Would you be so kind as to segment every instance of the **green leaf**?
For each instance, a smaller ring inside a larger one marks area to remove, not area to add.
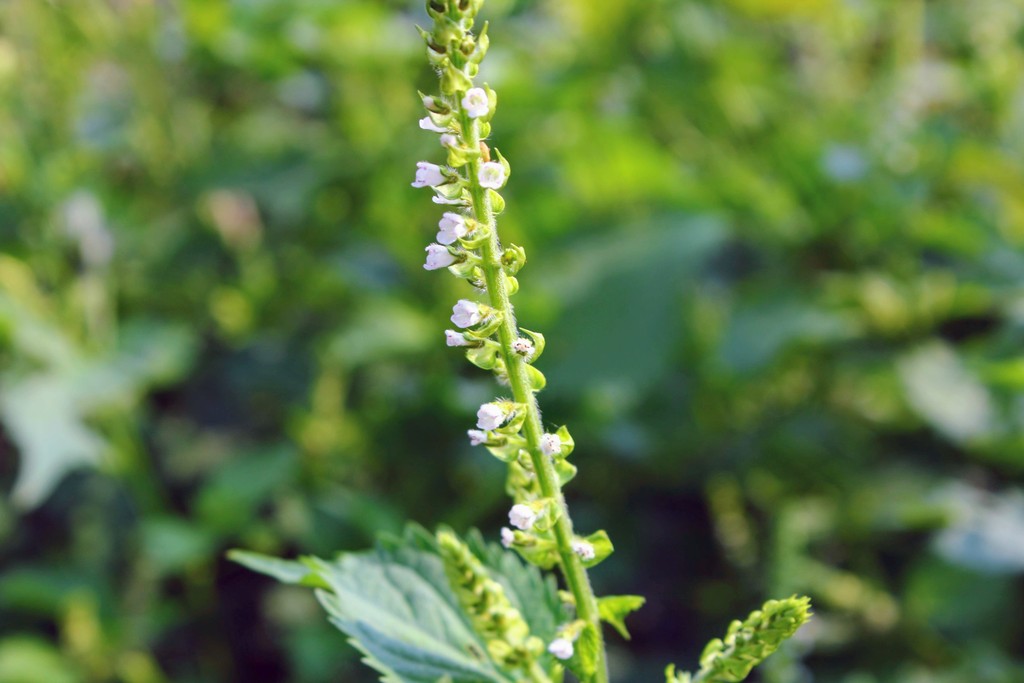
[[[285,560],[248,551],[237,549],[233,549],[226,554],[229,559],[257,572],[271,577],[283,583],[323,588],[329,588],[328,584],[319,577],[311,567],[302,562]]]
[[[624,622],[625,617],[642,606],[646,601],[645,597],[633,595],[622,595],[620,596],[606,596],[598,599],[598,610],[601,620],[613,626],[625,639],[629,640],[630,636]]]
[[[243,551],[232,551],[231,558],[255,570],[289,583],[319,582],[318,598],[332,621],[365,656],[364,661],[381,673],[386,683],[433,683],[444,679],[456,683],[509,683],[516,678],[490,660],[486,645],[472,627],[449,584],[434,538],[418,527],[409,527],[401,537],[383,537],[376,550],[342,555],[334,561],[306,557],[302,563],[283,561]],[[554,638],[557,625],[564,622],[565,614],[554,582],[495,544],[485,544],[476,532],[469,535],[467,544],[493,578],[501,584],[510,602],[520,611],[531,633],[546,642]],[[550,670],[556,663],[545,653],[540,662]]]

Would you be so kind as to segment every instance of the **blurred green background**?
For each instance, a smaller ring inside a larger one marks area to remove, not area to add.
[[[517,303],[523,324],[547,334],[545,419],[572,428],[580,474],[567,491],[580,529],[607,528],[619,551],[593,574],[600,593],[645,593],[650,603],[631,619],[634,641],[611,643],[616,681],[657,681],[669,660],[691,667],[704,642],[768,597],[808,593],[818,618],[751,680],[773,683],[1021,683],[1024,675],[1024,8],[1023,0],[488,0],[492,48],[481,75],[500,93],[493,140],[513,164],[502,233],[530,254]],[[0,683],[373,681],[306,591],[279,586],[224,561],[230,546],[286,555],[362,548],[407,519],[496,534],[506,512],[502,465],[466,443],[476,407],[499,389],[442,342],[450,305],[469,292],[463,282],[420,268],[441,211],[410,184],[415,160],[442,158],[434,136],[419,130],[417,89],[434,89],[414,25],[427,19],[415,0],[5,0],[0,12]]]

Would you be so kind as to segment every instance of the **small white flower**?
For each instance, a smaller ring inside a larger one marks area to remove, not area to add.
[[[556,434],[545,433],[540,440],[540,447],[543,454],[548,456],[552,456],[560,453],[561,451],[562,443],[560,437]]]
[[[419,120],[419,127],[424,130],[440,133],[448,133],[448,127],[440,127],[433,123],[432,118],[428,116]]]
[[[510,525],[522,530],[527,530],[531,529],[537,519],[537,514],[530,506],[523,504],[516,504],[510,509],[509,516]]]
[[[471,429],[467,431],[471,446],[477,446],[485,443],[488,438],[486,433],[480,430]]]
[[[505,170],[502,164],[495,162],[485,162],[480,167],[478,174],[478,178],[480,185],[486,188],[495,189],[501,188],[505,181]]]
[[[476,87],[468,90],[460,103],[470,118],[479,118],[487,115],[489,111],[489,103],[486,91],[481,88]]]
[[[513,544],[515,540],[515,536],[513,531],[506,527],[502,527],[500,532],[501,538],[501,544],[506,548],[510,548]]]
[[[477,412],[477,427],[484,430],[492,430],[496,429],[504,423],[509,417],[508,413],[498,403],[484,403]]]
[[[458,239],[465,237],[468,232],[468,228],[465,219],[462,215],[452,212],[445,212],[439,223],[439,231],[436,238],[439,243],[447,245],[452,244]]]
[[[480,309],[480,305],[474,302],[462,299],[453,307],[453,314],[451,317],[452,322],[459,327],[463,328],[467,328],[477,324],[481,321],[483,317]]]
[[[572,542],[572,550],[582,561],[589,561],[594,559],[596,555],[595,550],[592,544],[583,540],[576,540]]]
[[[455,199],[449,199],[443,196],[439,195],[435,195],[432,199],[435,204],[448,205],[465,205],[466,203],[461,198]]]
[[[564,638],[557,638],[551,642],[547,649],[552,655],[561,660],[566,660],[572,657],[574,652],[574,648],[572,642]]]
[[[533,343],[529,339],[523,338],[518,338],[512,343],[513,350],[519,355],[529,359],[534,354],[535,348]]]
[[[468,346],[469,343],[465,336],[461,333],[453,330],[445,330],[446,340],[447,347],[461,347]]]
[[[447,247],[437,244],[432,244],[427,246],[425,250],[427,254],[424,268],[428,270],[435,270],[448,267],[456,262],[456,258],[450,253]]]
[[[417,169],[414,182],[411,185],[416,188],[429,187],[434,187],[442,184],[446,181],[439,166],[428,162],[422,161],[417,163]]]
[[[440,137],[440,142],[441,146],[447,148],[451,148],[457,146],[458,140],[456,136],[450,133],[444,132]]]

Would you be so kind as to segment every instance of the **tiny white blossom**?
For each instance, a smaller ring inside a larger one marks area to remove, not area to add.
[[[436,238],[439,243],[447,245],[453,243],[458,239],[465,237],[468,232],[468,228],[465,219],[462,215],[452,212],[445,212],[439,223],[439,231]]]
[[[486,433],[480,430],[471,429],[467,431],[471,446],[477,446],[486,442],[488,437]]]
[[[482,320],[482,315],[479,304],[467,300],[461,299],[453,308],[453,314],[451,317],[452,322],[459,327],[463,328],[467,328],[477,324]]]
[[[461,347],[468,346],[469,343],[465,336],[461,333],[453,330],[445,330],[446,340],[447,347]]]
[[[443,196],[439,195],[435,195],[432,200],[435,204],[446,205],[465,205],[465,202],[461,198],[457,199],[449,199]]]
[[[509,516],[509,520],[512,526],[522,530],[527,530],[531,529],[537,519],[537,513],[530,507],[524,504],[516,504],[510,509]]]
[[[557,638],[551,642],[547,649],[552,655],[561,660],[566,660],[572,657],[574,652],[574,648],[572,642],[564,638]]]
[[[496,429],[508,419],[508,413],[498,403],[483,403],[477,413],[477,427],[484,430],[492,430]]]
[[[582,561],[589,561],[594,559],[596,555],[595,550],[592,544],[583,540],[576,540],[572,542],[572,550]]]
[[[460,103],[470,118],[479,118],[487,115],[489,111],[489,103],[487,93],[481,88],[476,87],[468,90]]]
[[[414,181],[411,186],[418,188],[427,187],[434,187],[442,184],[446,181],[439,166],[428,162],[422,161],[417,163],[417,169]]]
[[[456,259],[449,251],[447,247],[437,244],[431,244],[424,249],[427,253],[424,268],[428,270],[435,270],[447,267],[455,263]]]
[[[432,118],[428,116],[419,120],[419,127],[424,130],[440,133],[447,133],[449,129],[446,127],[440,127],[433,123]]]
[[[505,180],[505,170],[503,165],[497,162],[486,162],[480,165],[478,173],[478,178],[480,185],[486,188],[495,189],[501,188]]]
[[[506,527],[502,527],[500,532],[501,538],[501,544],[506,548],[510,548],[513,544],[515,540],[514,532],[510,529]]]
[[[449,148],[456,147],[458,140],[456,136],[450,133],[444,132],[440,137],[440,143],[442,147]]]
[[[562,443],[560,437],[556,434],[545,433],[540,440],[540,447],[543,454],[550,456],[558,454],[561,452]]]
[[[512,343],[513,350],[518,354],[528,359],[532,356],[535,350],[534,344],[529,340],[525,338],[518,338]]]

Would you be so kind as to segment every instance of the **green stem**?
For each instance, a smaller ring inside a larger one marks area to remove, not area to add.
[[[578,618],[591,624],[598,640],[596,673],[592,683],[608,683],[605,648],[596,599],[585,568],[581,560],[572,549],[573,527],[553,462],[540,449],[540,439],[544,433],[538,402],[529,380],[525,358],[514,352],[512,345],[519,335],[500,260],[501,248],[491,202],[486,189],[479,184],[478,173],[481,163],[479,154],[471,154],[468,166],[469,186],[473,201],[474,219],[487,227],[489,237],[481,247],[482,265],[491,306],[499,312],[501,317],[498,338],[515,402],[527,407],[523,430],[532,463],[543,496],[554,501],[559,508],[554,530],[562,572],[568,587],[575,599]],[[480,148],[479,123],[462,112],[461,119],[465,144],[474,151]]]

